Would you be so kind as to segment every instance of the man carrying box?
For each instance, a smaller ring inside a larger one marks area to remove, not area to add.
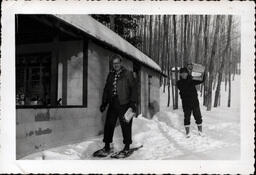
[[[186,68],[181,68],[180,71],[180,80],[177,81],[177,86],[180,92],[180,96],[182,101],[182,105],[184,113],[184,124],[186,133],[186,137],[189,138],[190,136],[190,120],[191,114],[193,111],[193,115],[196,121],[196,123],[198,127],[198,133],[201,137],[203,135],[202,130],[202,117],[201,115],[199,103],[197,95],[197,91],[195,86],[203,82],[205,78],[204,74],[203,77],[204,78],[200,81],[201,80],[193,80],[191,75],[190,74],[188,69]]]

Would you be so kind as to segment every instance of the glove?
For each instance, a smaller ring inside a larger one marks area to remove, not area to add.
[[[102,104],[100,107],[100,112],[104,112],[106,107],[106,106]]]

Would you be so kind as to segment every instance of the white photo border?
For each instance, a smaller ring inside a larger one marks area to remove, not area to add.
[[[1,66],[1,107],[0,134],[0,172],[7,173],[105,173],[155,173],[159,174],[166,173],[249,173],[254,173],[254,109],[254,61],[255,57],[254,52],[255,35],[254,28],[254,2],[233,2],[223,1],[219,2],[197,1],[182,2],[164,1],[109,1],[105,0],[99,1],[93,1],[61,0],[59,1],[3,1],[1,6],[2,10],[2,17],[1,21],[2,25]],[[208,14],[210,15],[223,14],[237,15],[241,17],[241,96],[240,120],[241,134],[241,159],[232,161],[198,160],[129,160],[122,161],[114,160],[96,160],[43,160],[16,160],[16,136],[15,107],[15,14],[171,14]]]

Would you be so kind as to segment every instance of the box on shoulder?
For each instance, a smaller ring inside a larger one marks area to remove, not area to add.
[[[193,80],[195,80],[202,81],[203,79],[203,75],[205,70],[205,66],[204,66],[200,64],[192,63],[192,70],[191,75]]]

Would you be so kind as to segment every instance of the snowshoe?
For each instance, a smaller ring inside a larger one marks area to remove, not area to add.
[[[120,158],[124,158],[128,157],[133,153],[129,150],[124,150],[117,152],[112,155],[111,154],[111,158],[115,158],[119,159]]]
[[[106,157],[111,154],[113,153],[113,148],[108,149],[104,148],[103,148],[101,149],[100,149],[96,151],[93,153],[93,157]]]
[[[115,158],[118,159],[122,158],[126,158],[132,155],[133,153],[134,152],[143,147],[143,145],[140,146],[126,150],[121,150],[123,151],[116,152],[111,155],[111,158]]]

